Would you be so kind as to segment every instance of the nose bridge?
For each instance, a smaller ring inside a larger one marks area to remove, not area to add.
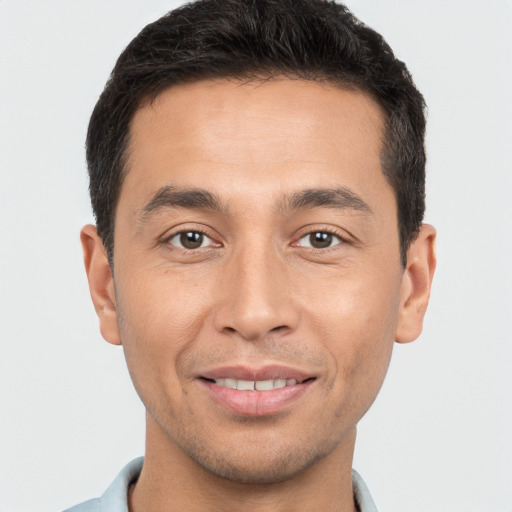
[[[292,300],[288,271],[284,259],[272,244],[260,238],[240,245],[234,252],[227,263],[227,273],[229,282],[224,291],[224,298],[217,312],[216,325],[219,330],[237,333],[247,340],[255,340],[263,338],[271,332],[289,332],[295,328],[298,320],[298,315]]]

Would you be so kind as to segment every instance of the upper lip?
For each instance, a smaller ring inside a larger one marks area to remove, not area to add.
[[[294,379],[300,382],[315,377],[313,374],[291,367],[280,365],[267,365],[263,367],[256,368],[240,365],[234,365],[215,368],[201,372],[198,376],[206,379],[210,379],[214,380],[224,378],[230,378],[238,380],[255,381],[261,381],[277,379]]]

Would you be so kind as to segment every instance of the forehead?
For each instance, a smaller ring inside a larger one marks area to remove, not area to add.
[[[361,91],[344,89],[325,83],[286,79],[245,83],[226,80],[197,82],[167,89],[137,111],[131,123],[129,154],[126,179],[121,192],[120,203],[126,194],[136,191],[141,201],[147,200],[159,187],[167,185],[208,188],[219,195],[228,195],[250,185],[254,193],[263,197],[273,192],[293,192],[293,187],[346,186],[357,189],[388,186],[380,167],[380,156],[384,126],[383,113],[375,101]]]

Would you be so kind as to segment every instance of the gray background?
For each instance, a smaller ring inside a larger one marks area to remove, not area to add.
[[[388,378],[376,403],[360,425],[355,465],[367,482],[381,512],[422,511],[481,512],[512,510],[512,347],[510,329],[512,313],[512,120],[512,4],[509,0],[477,1],[425,1],[351,0],[347,3],[360,18],[383,34],[400,58],[406,61],[429,105],[428,150],[428,208],[426,220],[437,227],[439,264],[423,336],[413,344],[396,347]],[[144,411],[130,384],[121,350],[102,341],[83,272],[78,234],[81,224],[91,222],[83,147],[88,117],[119,52],[142,27],[179,3],[171,1],[48,1],[0,0],[0,510],[15,512],[30,510],[55,511],[100,494],[127,461],[143,453]]]

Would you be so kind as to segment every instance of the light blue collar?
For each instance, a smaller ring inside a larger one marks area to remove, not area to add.
[[[65,512],[129,512],[127,500],[129,486],[138,479],[145,458],[141,457],[134,460],[125,466],[105,492],[100,498],[93,499],[64,511]],[[354,470],[352,470],[352,477],[355,502],[359,512],[378,512],[370,494],[368,489],[360,475]]]

